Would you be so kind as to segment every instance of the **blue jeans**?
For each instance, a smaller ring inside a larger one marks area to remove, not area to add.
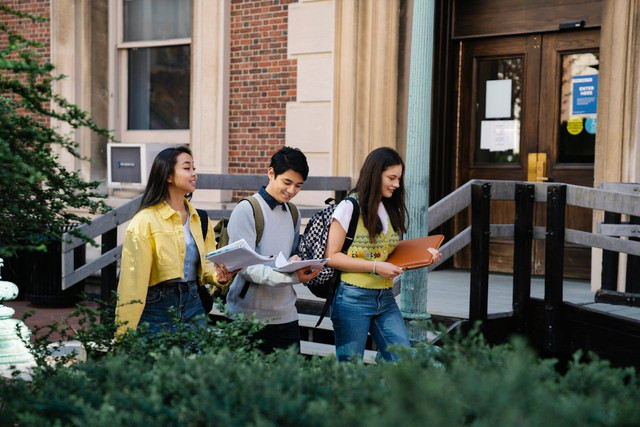
[[[331,317],[335,336],[336,354],[339,361],[344,361],[356,355],[363,358],[367,338],[369,331],[382,357],[388,361],[397,361],[399,356],[386,350],[389,345],[411,346],[405,324],[395,300],[392,289],[377,290],[360,288],[341,282],[336,292],[331,311]]]
[[[140,324],[147,323],[147,333],[152,335],[162,330],[175,331],[174,320],[170,314],[170,309],[173,308],[179,321],[189,323],[189,325],[195,328],[206,327],[205,313],[199,295],[196,281],[192,281],[185,283],[162,283],[148,288],[145,306],[140,319]],[[193,319],[198,316],[202,316],[199,319]]]

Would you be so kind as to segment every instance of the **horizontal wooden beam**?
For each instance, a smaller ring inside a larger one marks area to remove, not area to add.
[[[490,238],[513,238],[515,234],[515,226],[512,224],[490,224]]]
[[[636,256],[640,256],[640,242],[611,237],[570,229],[565,229],[565,242],[573,243],[588,247],[594,247],[617,252],[621,252]]]
[[[640,225],[632,224],[613,224],[597,223],[597,232],[605,236],[615,236],[636,237],[640,237]]]
[[[197,189],[203,189],[226,190],[244,190],[257,191],[260,187],[268,185],[268,177],[264,174],[257,175],[253,174],[198,174]],[[322,191],[347,191],[351,190],[351,177],[309,176],[302,186],[303,190]]]
[[[62,289],[64,290],[69,288],[75,284],[88,277],[95,272],[111,264],[120,258],[122,251],[122,245],[120,245],[115,248],[107,252],[91,262],[84,265],[67,275],[62,277]]]
[[[442,255],[440,261],[429,266],[430,271],[436,268],[444,262],[471,242],[471,225],[464,230],[455,236],[439,249]]]
[[[598,189],[634,195],[640,195],[640,184],[636,183],[627,183],[607,182],[603,182],[599,184]]]
[[[142,200],[142,196],[138,196],[123,205],[104,214],[92,220],[91,224],[86,224],[79,227],[78,231],[92,238],[94,238],[130,220],[135,215]],[[86,243],[84,240],[73,236],[68,233],[63,234],[62,250],[63,254],[73,249]]]
[[[428,209],[428,231],[431,232],[458,213],[469,206],[471,202],[471,187],[475,180],[473,180],[468,182],[436,203]]]

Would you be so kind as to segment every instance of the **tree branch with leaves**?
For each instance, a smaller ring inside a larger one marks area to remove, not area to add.
[[[54,83],[66,76],[54,75],[55,66],[36,50],[42,46],[0,23],[0,256],[11,255],[19,250],[44,250],[48,241],[60,240],[69,223],[89,223],[89,219],[75,213],[83,210],[92,214],[105,212],[110,209],[103,199],[107,196],[98,192],[99,181],[85,181],[78,171],[70,170],[61,165],[56,151],[66,150],[77,159],[86,160],[78,151],[78,144],[71,135],[62,134],[48,124],[52,120],[70,125],[72,129],[88,128],[112,140],[107,131],[97,126],[89,114],[53,91]],[[46,18],[13,10],[0,2],[0,14],[34,22],[44,22]],[[90,240],[76,230],[71,230],[71,234]]]

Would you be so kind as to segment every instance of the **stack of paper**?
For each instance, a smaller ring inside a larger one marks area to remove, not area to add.
[[[281,251],[278,255],[264,256],[257,253],[248,245],[244,239],[241,239],[206,255],[207,259],[217,264],[224,264],[229,271],[235,271],[252,265],[261,264],[268,265],[280,272],[285,273],[291,273],[306,267],[313,268],[326,264],[328,258],[306,260],[288,261]]]

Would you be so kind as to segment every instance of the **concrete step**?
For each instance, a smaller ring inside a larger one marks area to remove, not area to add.
[[[325,344],[307,341],[301,341],[301,349],[300,347],[301,354],[310,355],[314,355],[324,357],[324,356],[335,355],[335,346],[329,344]],[[378,352],[370,350],[365,350],[364,359],[363,357],[364,363],[372,364],[376,363],[375,359]]]

